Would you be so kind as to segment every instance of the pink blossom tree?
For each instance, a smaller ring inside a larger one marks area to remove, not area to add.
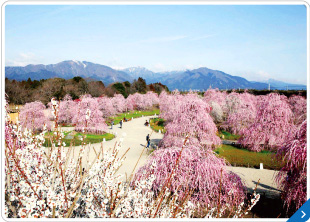
[[[148,105],[145,106],[150,109],[151,108],[153,107],[151,106],[158,105],[159,103],[159,99],[157,93],[155,93],[151,91],[150,91],[146,93],[145,96],[144,95],[146,101],[144,102]]]
[[[123,95],[119,94],[115,94],[111,99],[113,106],[117,113],[121,113],[125,111],[126,111],[126,100]]]
[[[60,100],[59,109],[59,122],[61,123],[72,124],[72,121],[75,114],[76,108],[77,103],[72,100],[71,96],[67,94],[61,102]]]
[[[178,143],[182,143],[182,139],[187,135],[189,138],[188,142],[191,144],[199,144],[205,147],[210,148],[220,144],[221,142],[219,138],[216,134],[217,132],[217,128],[209,114],[212,108],[194,93],[190,93],[184,96],[176,95],[175,100],[177,104],[170,104],[174,106],[173,111],[169,115],[169,121],[165,127],[166,131],[165,137],[162,141],[162,145],[165,147],[169,147],[175,145],[181,145]],[[165,116],[165,113],[162,114]]]
[[[214,122],[218,123],[222,123],[225,119],[227,114],[227,109],[226,102],[227,104],[227,99],[226,99],[228,95],[226,91],[222,92],[217,89],[213,89],[209,88],[204,94],[203,100],[210,105],[212,109],[210,114],[214,121]]]
[[[282,145],[286,139],[289,132],[294,126],[292,119],[293,115],[288,103],[287,97],[274,93],[270,93],[260,99],[256,116],[253,123],[249,127],[243,131],[243,135],[239,140],[243,146],[248,148],[250,150],[258,152],[264,149],[276,149]]]
[[[216,102],[211,101],[209,104],[211,108],[211,110],[210,114],[215,123],[219,123],[223,122],[224,115],[222,107]]]
[[[183,96],[181,95],[180,95],[179,91],[175,90],[170,95],[165,91],[162,92],[159,97],[159,105],[161,113],[160,114],[161,118],[162,118],[168,121],[172,121],[175,115],[175,111],[176,113],[180,104],[179,101],[182,101]]]
[[[278,150],[277,155],[278,159],[283,160],[285,164],[277,176],[276,180],[280,184],[282,192],[282,197],[288,210],[291,207],[295,209],[299,208],[306,202],[307,198],[307,121],[305,120],[298,128],[296,131],[292,132],[292,137],[288,137],[283,146]]]
[[[128,111],[131,111],[135,109],[135,101],[134,101],[135,99],[133,95],[132,94],[130,95],[126,98],[126,107]]]
[[[148,108],[150,104],[146,103],[145,97],[144,95],[139,93],[134,93],[136,94],[129,95],[126,100],[126,104],[128,109],[131,110],[144,110]]]
[[[244,201],[245,195],[245,190],[240,178],[236,175],[227,171],[225,161],[215,156],[211,150],[206,151],[196,146],[186,146],[184,147],[171,147],[169,148],[156,150],[152,156],[148,160],[145,166],[139,169],[135,176],[135,180],[140,180],[150,174],[154,174],[156,178],[152,186],[152,190],[158,191],[160,187],[167,187],[170,192],[178,192],[179,197],[186,196],[191,190],[190,200],[195,206],[199,206],[203,209],[209,209],[219,205],[227,205],[232,208],[237,207],[240,203]]]
[[[303,122],[307,117],[306,112],[307,114],[307,102],[305,98],[301,96],[297,95],[294,95],[289,98],[289,103],[291,108],[294,115],[294,121],[297,125]]]
[[[88,97],[84,97],[78,104],[77,108],[76,113],[73,119],[73,123],[77,125],[76,126],[75,130],[77,131],[81,131],[86,130],[84,131],[95,133],[102,133],[107,131],[107,126],[103,117],[103,115],[101,111],[100,112],[100,107],[97,99],[96,98]]]
[[[19,117],[22,127],[33,130],[34,131],[38,130],[42,130],[44,125],[46,125],[49,129],[50,127],[49,119],[45,116],[44,111],[46,109],[45,105],[42,102],[38,101],[34,101],[36,102],[26,103],[25,105],[21,110]]]
[[[204,94],[204,101],[208,103],[212,102],[216,102],[218,104],[222,107],[224,106],[226,102],[227,92],[224,91],[224,92],[219,91],[219,89],[208,89]]]
[[[257,111],[257,100],[255,96],[246,92],[241,94],[236,93],[232,92],[231,94],[227,96],[227,106],[229,111],[227,114],[227,118],[225,123],[223,126],[230,131],[235,134],[238,134],[243,135],[244,131],[251,125],[252,125],[255,119]]]
[[[99,108],[103,115],[103,117],[107,118],[108,117],[112,116],[116,114],[116,111],[113,105],[112,100],[112,99],[105,96],[104,97],[100,97],[97,99],[99,104]]]

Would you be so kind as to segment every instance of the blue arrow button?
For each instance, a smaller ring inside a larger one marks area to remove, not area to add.
[[[292,216],[288,221],[289,222],[310,222],[310,199],[308,199],[308,201],[301,206]]]

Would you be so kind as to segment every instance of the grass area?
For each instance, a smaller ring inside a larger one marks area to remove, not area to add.
[[[227,140],[237,140],[242,136],[238,135],[232,134],[228,132],[223,130],[219,130],[218,135],[220,138]]]
[[[269,152],[271,151],[254,152],[244,149],[228,145],[222,145],[219,147],[214,151],[222,157],[223,157],[233,166],[259,168],[261,162],[263,165],[264,169],[280,170],[282,168],[282,164],[275,160],[275,153]]]
[[[151,127],[154,131],[159,132],[160,129],[162,133],[165,133],[166,131],[164,128],[164,126],[165,120],[160,118],[152,118],[150,121]]]
[[[151,116],[157,114],[155,115],[159,115],[160,112],[159,109],[153,109],[155,110],[139,111],[132,111],[124,113],[119,114],[113,117],[110,117],[106,119],[106,124],[110,126],[111,125],[111,121],[114,120],[114,125],[119,124],[120,120],[125,118],[129,120],[131,120],[133,116],[133,118],[138,118],[144,116]]]
[[[113,134],[106,133],[104,134],[99,135],[93,134],[86,134],[73,132],[74,136],[73,134],[73,139],[68,139],[64,138],[63,141],[66,145],[66,147],[69,147],[72,143],[72,146],[78,146],[82,144],[82,142],[81,138],[85,137],[84,142],[86,142],[86,144],[93,143],[98,143],[102,142],[105,137],[106,141],[111,140],[115,137]],[[53,133],[54,132],[49,132],[45,134],[46,138],[45,141],[43,145],[43,146],[48,147],[52,146],[49,144],[51,143],[50,139]],[[68,132],[64,132],[65,138],[68,134],[72,133],[72,131]]]

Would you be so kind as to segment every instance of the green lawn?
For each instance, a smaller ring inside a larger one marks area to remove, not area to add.
[[[223,130],[219,130],[218,135],[221,139],[230,140],[237,140],[242,136],[238,135],[232,134],[228,132]]]
[[[113,134],[106,133],[101,135],[90,134],[76,133],[75,133],[73,139],[63,139],[63,143],[64,141],[66,145],[66,147],[69,147],[72,142],[72,146],[77,146],[82,144],[82,142],[81,137],[87,136],[86,137],[84,141],[86,144],[93,143],[97,143],[102,142],[105,137],[106,141],[111,140],[115,137]],[[48,147],[50,147],[50,143],[51,143],[50,139],[53,132],[50,132],[46,134],[46,138],[44,143],[43,146]],[[69,132],[64,132],[64,135],[67,136],[71,131]]]
[[[160,118],[152,118],[150,121],[151,127],[154,131],[159,132],[160,129],[162,133],[165,133],[166,131],[164,128],[164,126],[165,120]]]
[[[122,118],[123,120],[124,116],[126,119],[131,120],[133,116],[133,118],[138,118],[144,116],[151,116],[157,114],[155,115],[159,115],[160,112],[159,109],[153,109],[155,110],[139,111],[133,111],[127,112],[120,114],[117,115],[113,117],[110,117],[106,119],[106,123],[110,126],[111,125],[110,123],[113,119],[114,121],[114,125],[118,124]]]
[[[269,151],[256,152],[252,152],[248,150],[228,145],[222,145],[214,151],[220,156],[225,158],[232,166],[249,167],[255,168],[259,168],[261,162],[263,165],[265,169],[269,169],[278,170],[282,168],[282,164],[277,161],[274,159],[275,155],[276,154]]]

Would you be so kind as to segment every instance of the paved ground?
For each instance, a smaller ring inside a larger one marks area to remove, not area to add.
[[[278,197],[280,194],[280,190],[279,190],[277,185],[274,181],[275,176],[277,175],[278,171],[263,169],[262,170],[258,169],[241,167],[227,167],[228,169],[229,170],[235,173],[240,176],[243,181],[248,189],[248,191],[252,193],[253,189],[255,188],[258,181],[259,181],[256,192],[266,196],[270,198],[274,197]]]
[[[137,169],[145,163],[148,156],[147,149],[144,149],[146,142],[146,138],[147,134],[150,134],[151,143],[154,144],[158,143],[162,139],[163,135],[155,132],[149,127],[144,126],[145,121],[150,119],[152,117],[140,117],[132,120],[128,122],[123,122],[123,128],[121,129],[119,124],[113,126],[112,130],[110,126],[108,132],[116,135],[115,139],[101,143],[91,144],[90,155],[89,159],[94,159],[95,155],[93,148],[99,153],[102,144],[104,150],[110,148],[114,147],[115,143],[120,141],[121,138],[123,138],[122,147],[119,154],[121,157],[128,148],[131,148],[126,155],[126,158],[118,172],[123,174],[127,173],[128,177],[131,174],[138,159],[142,152],[143,152],[142,156],[136,168]],[[71,127],[62,127],[62,131],[70,131],[74,129]],[[83,164],[86,164],[86,159],[83,159]],[[75,147],[75,150],[79,150],[79,147]],[[75,152],[75,156],[78,156],[77,152]]]

